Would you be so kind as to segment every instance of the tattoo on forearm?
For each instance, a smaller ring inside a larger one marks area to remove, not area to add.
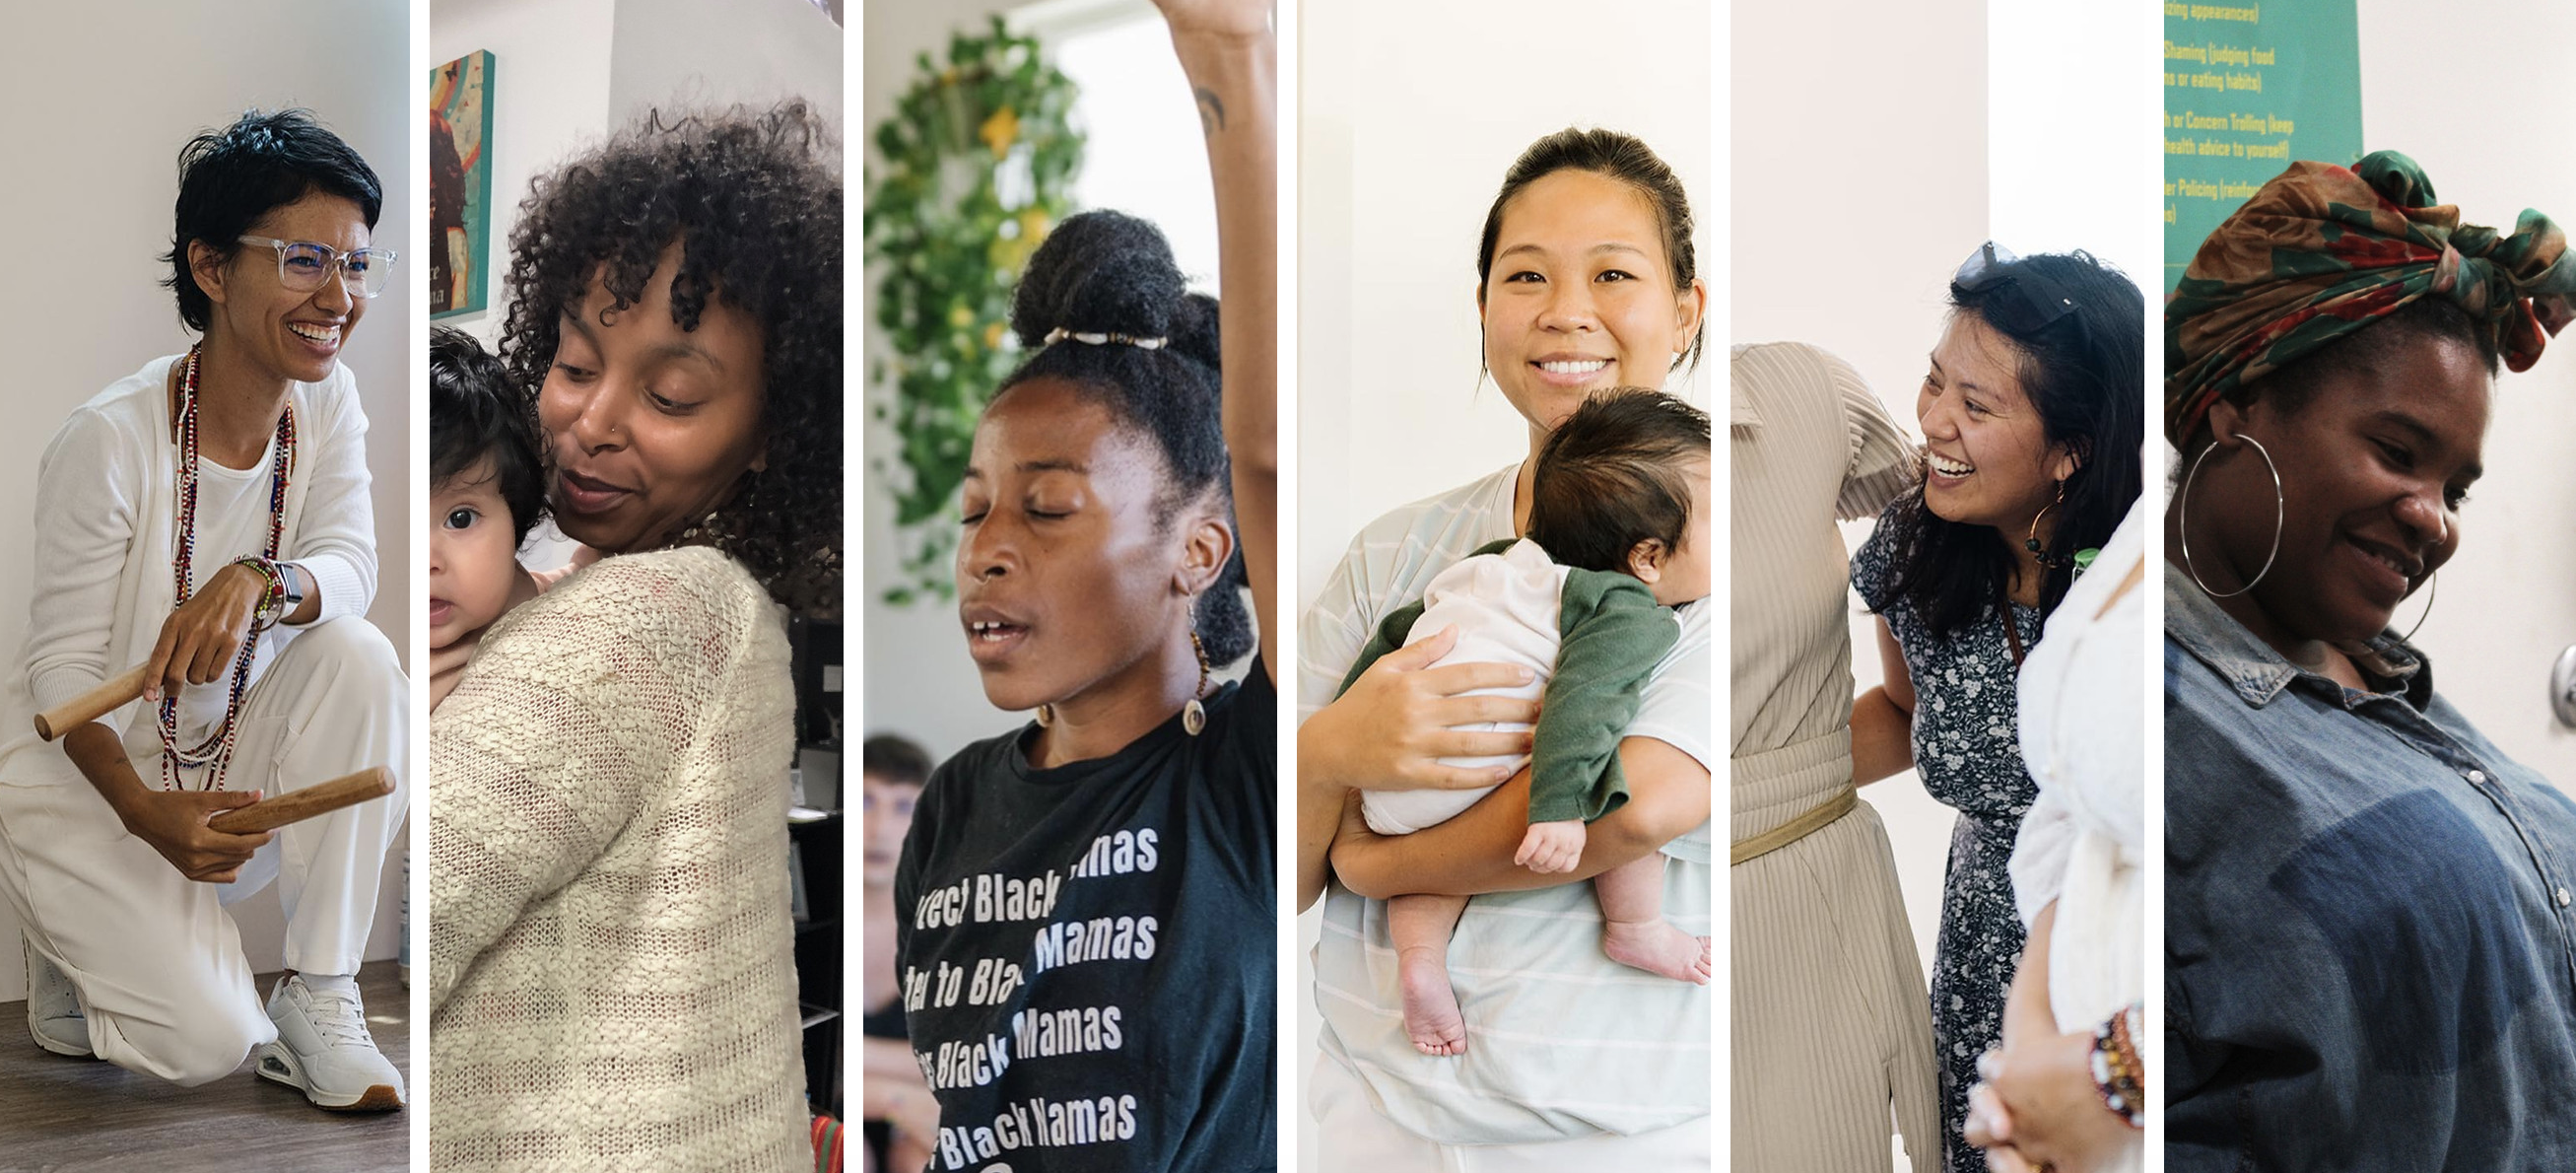
[[[1224,128],[1226,116],[1222,102],[1213,92],[1205,87],[1193,87],[1203,125],[1203,133],[1211,136]]]

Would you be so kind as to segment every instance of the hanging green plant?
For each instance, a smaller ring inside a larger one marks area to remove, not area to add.
[[[989,397],[1020,359],[1008,327],[1011,296],[1031,254],[1048,231],[1072,210],[1071,185],[1083,159],[1083,138],[1068,122],[1077,95],[1073,82],[1044,59],[1035,38],[1012,34],[997,15],[984,35],[953,35],[945,66],[923,53],[917,59],[918,77],[871,136],[879,158],[868,192],[863,231],[868,258],[883,267],[874,315],[891,352],[870,365],[871,415],[898,438],[897,451],[874,458],[873,471],[895,501],[902,577],[882,592],[885,601],[902,606],[926,595],[953,598],[951,563],[957,537],[955,506],[976,422]]]

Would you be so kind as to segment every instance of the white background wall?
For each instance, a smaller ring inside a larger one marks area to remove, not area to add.
[[[1086,161],[1072,192],[1078,208],[1113,208],[1155,222],[1171,241],[1178,265],[1198,290],[1216,290],[1214,203],[1198,116],[1161,19],[1145,0],[1057,0],[1041,4],[873,4],[866,7],[863,125],[853,133],[853,157],[879,164],[865,140],[917,78],[915,56],[926,51],[943,66],[953,32],[983,32],[992,13],[1008,13],[1014,27],[1035,34],[1082,94],[1072,117],[1087,132]],[[997,711],[988,703],[966,650],[953,603],[926,601],[898,608],[880,601],[885,587],[902,580],[892,501],[871,466],[865,480],[864,599],[866,682],[864,730],[912,737],[939,761],[971,741],[1014,729],[1026,715]],[[864,325],[863,370],[891,354],[872,317]],[[871,459],[894,448],[891,436],[870,414],[866,442]],[[871,315],[879,266],[867,271]],[[890,389],[869,387],[868,402],[880,402]]]
[[[154,259],[170,248],[178,150],[194,134],[227,124],[247,108],[306,107],[368,160],[385,188],[376,241],[405,253],[399,278],[350,335],[342,360],[356,375],[367,417],[381,585],[369,616],[401,650],[409,647],[409,322],[425,270],[408,243],[419,210],[407,142],[418,89],[407,76],[408,26],[404,5],[313,0],[242,0],[232,4],[11,5],[0,18],[0,44],[86,48],[19,52],[0,78],[0,107],[19,112],[6,134],[13,175],[0,189],[0,221],[11,225],[15,278],[0,286],[0,337],[10,358],[0,386],[14,422],[0,432],[0,638],[12,673],[27,616],[36,460],[70,410],[154,357],[183,351],[191,340],[177,319],[173,295],[155,284],[168,270]],[[234,909],[254,969],[278,969],[283,927],[273,888]],[[394,955],[400,871],[390,867],[367,957]],[[23,970],[0,963],[0,1002],[23,998]],[[14,957],[19,925],[0,907],[0,956]],[[113,60],[140,71],[122,82],[103,81],[100,62]]]
[[[2546,698],[2549,666],[2576,638],[2576,465],[2566,455],[2576,431],[2576,332],[2552,344],[2529,373],[2500,375],[2483,456],[2487,472],[2462,513],[2463,545],[2438,577],[2438,600],[2416,640],[2432,658],[2438,688],[2507,754],[2564,787],[2576,788],[2576,732],[2555,724]],[[2538,208],[2565,226],[2576,223],[2576,154],[2561,148],[2562,134],[2530,138],[2531,129],[2576,125],[2576,87],[2555,63],[2555,49],[2576,40],[2576,9],[2521,0],[2466,0],[2443,10],[2448,27],[2512,30],[2472,56],[2424,54],[2421,9],[2391,0],[2361,0],[2359,6],[2364,148],[2401,150],[2421,163],[2443,202],[2459,205],[2464,221],[2508,231],[2522,208]],[[2397,611],[2400,631],[2414,622],[2422,604],[2410,600]]]
[[[1476,254],[1484,218],[1510,164],[1534,139],[1571,125],[1613,128],[1640,136],[1674,168],[1694,200],[1700,278],[1714,288],[1727,280],[1712,166],[1710,8],[1688,0],[1627,0],[1589,5],[1569,28],[1567,9],[1546,0],[1392,6],[1347,0],[1307,0],[1303,7],[1299,153],[1299,377],[1293,394],[1297,433],[1296,608],[1303,611],[1361,526],[1392,508],[1493,472],[1527,454],[1527,426],[1479,369],[1482,351],[1475,308]],[[1286,1066],[1300,1080],[1317,1054],[1310,957],[1321,914],[1309,912],[1298,924],[1298,981],[1281,993],[1298,1018]],[[1705,408],[1723,368],[1724,320],[1711,317],[1708,351],[1697,374],[1666,385]],[[1315,1125],[1302,1103],[1292,1106],[1304,1168],[1315,1169]]]

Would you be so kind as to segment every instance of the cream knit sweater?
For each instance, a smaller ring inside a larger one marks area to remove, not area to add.
[[[497,621],[432,724],[430,778],[431,1167],[443,1170],[792,1170],[810,1167],[786,860],[787,773],[794,740],[786,642],[771,601],[738,565],[711,549],[683,549],[603,559]]]

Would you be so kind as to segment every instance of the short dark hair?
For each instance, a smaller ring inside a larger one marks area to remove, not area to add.
[[[1630,572],[1632,553],[1643,541],[1659,541],[1668,554],[1681,545],[1690,518],[1691,480],[1685,468],[1691,460],[1712,460],[1709,416],[1679,398],[1647,388],[1618,388],[1594,394],[1545,438],[1536,457],[1526,536],[1560,564],[1588,570]]]
[[[932,770],[931,756],[916,743],[899,735],[881,734],[866,738],[862,748],[862,776],[873,775],[888,781],[918,785],[925,784]]]
[[[671,115],[658,110],[534,180],[511,234],[510,297],[498,350],[520,391],[533,403],[556,356],[564,316],[578,310],[597,275],[619,311],[640,301],[667,245],[682,247],[669,295],[672,321],[694,332],[710,299],[720,299],[753,320],[760,329],[764,378],[759,426],[768,459],[705,525],[709,543],[737,560],[781,603],[801,615],[837,616],[841,603],[843,386],[842,242],[843,204],[838,142],[822,115],[800,99],[761,109],[745,107]]]
[[[488,458],[492,463],[499,496],[510,511],[515,545],[522,543],[545,511],[546,445],[529,400],[515,391],[505,367],[472,336],[458,329],[434,326],[430,359],[431,485],[433,492]]]
[[[180,319],[191,330],[202,332],[210,325],[211,301],[195,280],[188,258],[188,244],[202,241],[228,261],[241,247],[238,238],[271,211],[318,191],[356,202],[370,231],[376,226],[383,202],[379,177],[353,148],[315,121],[308,111],[291,109],[274,112],[248,111],[226,128],[197,135],[179,152],[179,185],[171,250],[163,259],[172,270],[161,284],[175,292]]]
[[[1633,187],[1654,209],[1669,261],[1670,277],[1677,295],[1688,292],[1696,278],[1694,222],[1687,194],[1673,169],[1638,137],[1611,130],[1568,128],[1535,140],[1512,164],[1484,222],[1477,262],[1480,292],[1489,281],[1504,211],[1509,202],[1535,181],[1560,171],[1575,170],[1601,175]],[[1687,351],[1673,360],[1672,368],[1697,365],[1704,345],[1706,324],[1704,317]]]
[[[2046,443],[2066,445],[2077,456],[2077,468],[2063,484],[2049,546],[2042,554],[2039,610],[2049,615],[2074,582],[2076,552],[2106,544],[2141,492],[2144,436],[2144,299],[2137,285],[2115,267],[2079,251],[2025,256],[2000,264],[2000,278],[1969,289],[1954,282],[1949,292],[1953,314],[1973,315],[2007,340],[2016,352],[2016,378],[2040,419]],[[1928,509],[1919,483],[1898,497],[1887,523],[1893,527],[1894,573],[1885,597],[1908,604],[1936,638],[1946,638],[1985,615],[2017,566],[2013,547],[2025,539],[1990,527],[1947,521]],[[2070,303],[2074,310],[2036,326],[2006,307],[2030,303]]]
[[[1222,433],[1217,300],[1188,290],[1165,236],[1150,222],[1104,209],[1081,213],[1062,221],[1032,255],[1014,298],[1011,327],[1031,356],[1003,383],[1003,389],[1040,377],[1061,378],[1081,388],[1124,426],[1151,439],[1166,467],[1160,514],[1168,521],[1180,505],[1212,492],[1232,520],[1230,464]],[[1230,664],[1253,651],[1256,640],[1242,594],[1246,574],[1239,545],[1215,581],[1194,603],[1193,626],[1211,663]],[[1116,343],[1096,345],[1074,340],[1048,341],[1055,330],[1167,340],[1154,349]]]

